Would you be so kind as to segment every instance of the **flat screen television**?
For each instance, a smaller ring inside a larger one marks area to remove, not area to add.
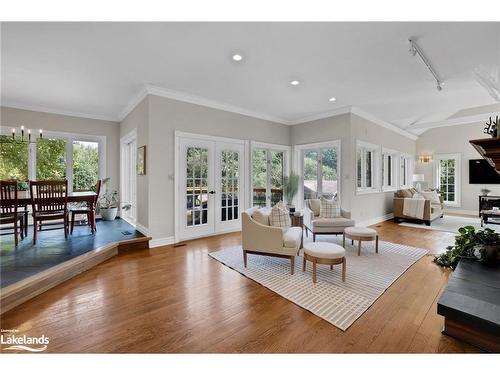
[[[469,162],[469,184],[500,184],[500,175],[486,160],[482,159],[470,159]]]

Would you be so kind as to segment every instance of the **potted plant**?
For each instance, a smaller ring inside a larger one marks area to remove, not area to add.
[[[109,184],[110,178],[106,178],[101,182],[105,187],[105,191],[102,195],[98,200],[98,208],[102,219],[107,221],[111,221],[115,219],[117,214],[120,203],[118,196],[118,190],[109,191]],[[121,208],[126,211],[130,209],[131,205],[129,204],[123,204]]]
[[[27,181],[18,181],[17,188],[18,194],[18,198],[27,198],[28,196],[28,190],[29,186]]]
[[[460,259],[467,258],[477,260],[487,264],[497,262],[500,254],[500,235],[493,230],[488,228],[476,232],[474,226],[466,226],[459,229],[459,235],[455,237],[455,244],[452,246],[448,246],[446,252],[438,255],[434,258],[434,262],[439,265],[444,267],[448,267],[455,269]]]
[[[295,207],[293,204],[293,200],[298,191],[299,183],[299,176],[293,172],[291,172],[290,175],[285,177],[283,185],[283,193],[288,206],[290,212],[295,212]]]
[[[482,188],[484,189],[481,189],[481,192],[483,196],[486,196],[492,191],[486,188]]]

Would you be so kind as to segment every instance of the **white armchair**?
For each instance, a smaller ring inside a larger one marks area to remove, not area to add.
[[[309,231],[313,234],[313,241],[316,241],[316,235],[325,234],[343,234],[345,228],[348,227],[355,226],[355,221],[351,219],[351,215],[348,211],[341,209],[341,217],[331,218],[324,218],[320,217],[320,199],[308,199],[306,202],[306,207],[304,215],[304,224]]]
[[[252,217],[258,208],[252,208],[242,212],[242,244],[245,269],[247,266],[247,254],[254,254],[285,258],[289,258],[291,262],[291,274],[294,274],[295,262],[295,257],[300,249],[302,238],[302,228],[298,227],[283,228],[270,226],[262,222],[262,217],[259,222]]]

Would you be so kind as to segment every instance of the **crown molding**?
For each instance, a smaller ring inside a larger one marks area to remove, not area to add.
[[[64,110],[52,108],[41,106],[28,105],[16,102],[8,101],[2,101],[1,106],[6,107],[17,109],[32,111],[68,116],[92,119],[104,121],[119,122],[119,119],[115,117],[102,115],[85,113],[75,112]]]
[[[351,106],[346,106],[340,108],[334,109],[329,111],[311,115],[292,121],[289,122],[289,125],[296,125],[305,123],[317,120],[323,119],[340,115],[346,114],[351,112]]]
[[[291,125],[290,121],[277,117],[249,110],[223,102],[209,99],[202,97],[177,91],[151,85],[145,85],[145,89],[148,94],[185,102],[202,106],[239,114],[246,116],[282,124]]]
[[[134,110],[136,106],[142,102],[143,99],[147,97],[148,93],[146,86],[143,86],[136,95],[132,97],[132,98],[129,102],[122,110],[118,115],[118,120],[121,122]]]
[[[374,123],[380,126],[413,140],[417,140],[418,136],[396,126],[386,121],[382,120],[367,112],[357,107],[351,107],[351,113]]]
[[[422,130],[426,131],[432,128],[465,125],[480,122],[487,121],[488,117],[500,116],[499,112],[488,112],[490,113],[477,114],[479,115],[466,116],[436,121],[420,123],[413,124],[409,128],[417,130]]]

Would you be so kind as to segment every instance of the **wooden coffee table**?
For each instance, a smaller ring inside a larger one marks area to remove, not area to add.
[[[343,246],[345,249],[345,239],[347,238],[352,240],[352,245],[356,239],[358,242],[358,256],[362,255],[361,254],[361,241],[375,241],[375,249],[378,254],[378,232],[374,229],[363,227],[348,227],[344,229],[343,240]]]

